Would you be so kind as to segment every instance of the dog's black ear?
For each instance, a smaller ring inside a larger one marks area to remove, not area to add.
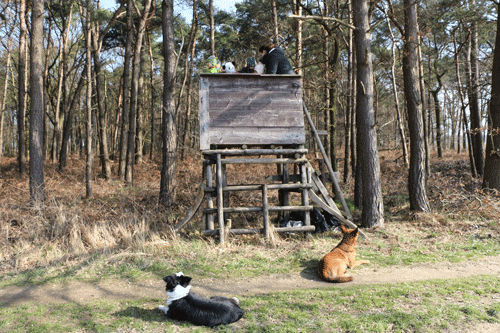
[[[192,279],[191,277],[186,276],[182,275],[184,276],[180,276],[180,283],[183,287],[187,287]]]

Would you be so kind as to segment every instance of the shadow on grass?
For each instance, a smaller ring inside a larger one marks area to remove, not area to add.
[[[164,313],[162,313],[159,309],[155,308],[151,309],[151,308],[148,309],[135,306],[130,306],[123,310],[115,312],[113,315],[119,317],[125,317],[139,319],[143,321],[151,322],[155,322],[162,323],[170,319],[167,318]]]
[[[309,259],[311,260],[306,260],[302,261],[300,265],[304,268],[303,269],[300,274],[302,278],[310,280],[319,281],[321,281],[318,276],[317,273],[317,268],[319,261],[320,260],[313,259]]]

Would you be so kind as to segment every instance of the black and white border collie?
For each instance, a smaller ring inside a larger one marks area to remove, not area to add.
[[[214,296],[209,299],[200,296],[190,291],[191,286],[189,284],[192,278],[185,275],[181,272],[164,277],[163,279],[166,283],[166,291],[169,298],[165,306],[159,306],[159,310],[163,312],[172,319],[182,321],[188,321],[195,325],[212,327],[220,325],[226,325],[237,321],[244,315],[244,311],[239,307],[239,301],[235,298],[230,299],[220,296]]]

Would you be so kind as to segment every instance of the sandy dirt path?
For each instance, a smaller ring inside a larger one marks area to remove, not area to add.
[[[322,288],[334,286],[340,288],[358,285],[410,282],[435,279],[449,279],[482,275],[491,275],[500,276],[500,256],[494,256],[471,261],[456,263],[444,263],[422,264],[400,267],[371,267],[370,264],[359,266],[351,272],[355,281],[343,284],[331,284],[318,280],[316,274],[307,269],[297,274],[274,275],[262,277],[225,280],[210,279],[192,280],[193,291],[206,296],[216,295],[237,296],[246,296],[271,293],[277,291],[305,288]],[[132,282],[125,280],[105,280],[94,283],[71,281],[63,283],[25,286],[11,286],[0,289],[0,306],[12,306],[32,301],[46,303],[52,303],[71,302],[85,304],[105,297],[108,301],[129,299],[152,298],[164,299],[165,295],[163,281],[159,279]],[[190,272],[184,272],[187,276]]]
[[[489,275],[500,276],[500,255],[476,260],[457,263],[418,264],[410,266],[376,268],[369,264],[358,267],[350,273],[354,276],[354,281],[343,284],[332,284],[320,281],[314,273],[307,269],[297,274],[275,275],[262,277],[225,280],[207,279],[193,280],[193,291],[206,296],[218,295],[235,296],[241,297],[302,288],[324,288],[333,286],[341,288],[357,285],[411,282],[435,279],[449,279],[482,275]],[[22,286],[24,287],[12,286],[0,289],[0,307],[14,306],[29,302],[86,304],[104,298],[109,301],[131,300],[149,298],[165,299],[164,282],[159,280],[146,280],[139,282],[132,282],[125,280],[107,280],[95,283],[87,283],[76,281],[55,284],[49,283],[42,285]],[[454,332],[478,333],[493,332],[500,332],[500,323],[480,323]]]

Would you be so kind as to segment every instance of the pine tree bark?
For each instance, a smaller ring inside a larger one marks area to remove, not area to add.
[[[122,87],[123,91],[122,95],[123,97],[121,123],[119,149],[120,153],[118,174],[121,180],[125,180],[126,176],[127,157],[128,143],[130,103],[130,72],[132,52],[133,34],[133,19],[132,15],[133,7],[133,0],[127,0],[127,39],[125,47],[123,78],[123,83]]]
[[[91,30],[90,13],[89,13],[91,6],[91,0],[87,0],[84,8],[82,8],[83,16],[82,20],[86,20],[81,24],[85,27],[84,30],[86,46],[86,59],[87,63],[86,70],[86,112],[86,137],[85,141],[86,157],[85,181],[86,187],[86,198],[90,198],[92,195],[92,185],[94,153],[93,152],[93,139],[94,133],[92,123],[92,55]]]
[[[27,71],[26,69],[27,63],[26,50],[27,40],[26,17],[26,0],[20,0],[19,16],[20,20],[19,53],[18,76],[18,109],[17,113],[18,131],[18,162],[19,172],[21,176],[24,176],[26,172],[26,141],[25,136],[26,92],[26,75]]]
[[[213,0],[209,0],[209,10],[210,30],[210,45],[211,55],[215,55],[215,28],[214,15],[214,11]]]
[[[489,103],[488,132],[483,182],[483,188],[494,189],[498,191],[500,190],[500,75],[497,74],[500,73],[500,18],[497,16],[497,29],[493,59],[491,94],[490,105]],[[497,3],[498,10],[500,10],[500,4]]]
[[[302,75],[303,71],[302,70],[302,58],[303,44],[302,35],[303,25],[303,21],[297,18],[295,21],[296,30],[295,28],[296,34],[296,45],[295,66],[298,75]],[[298,16],[302,16],[302,0],[293,0],[292,5],[292,12]]]
[[[408,186],[410,202],[410,209],[414,211],[429,212],[430,210],[427,195],[427,176],[425,168],[425,160],[424,137],[423,121],[420,96],[420,88],[417,80],[418,76],[417,59],[417,46],[418,42],[417,31],[417,12],[415,0],[404,0],[405,16],[405,39],[403,54],[403,66],[404,88],[408,114],[408,120],[410,139],[410,165],[408,182]]]
[[[196,0],[193,3],[193,8],[192,25],[190,39],[190,43],[188,49],[190,52],[190,58],[188,53],[186,56],[185,66],[188,80],[187,85],[187,94],[186,92],[187,99],[186,112],[183,132],[182,133],[182,141],[181,160],[184,159],[185,154],[189,145],[188,139],[189,129],[191,114],[192,103],[191,92],[193,86],[192,82],[194,63],[196,48],[196,44],[198,29],[198,17],[196,12],[197,6]]]
[[[359,138],[359,143],[363,145],[360,156],[358,156],[361,175],[362,189],[362,226],[367,228],[377,226],[383,226],[384,222],[382,193],[381,190],[379,158],[378,154],[375,112],[373,108],[373,95],[374,91],[371,46],[370,48],[371,38],[369,22],[368,0],[353,0],[354,25],[356,28],[354,35],[356,48],[357,68],[357,95],[356,112],[357,130]]]
[[[111,166],[109,156],[108,137],[103,94],[104,94],[104,88],[102,83],[102,79],[100,55],[101,43],[99,33],[100,30],[97,22],[92,25],[92,46],[93,44],[92,52],[94,64],[94,71],[96,91],[96,95],[98,114],[99,146],[100,154],[99,154],[101,165],[102,174],[106,180],[111,179]]]
[[[473,177],[477,177],[475,165],[473,156],[472,145],[469,128],[466,115],[466,104],[464,100],[464,94],[462,90],[462,85],[460,72],[459,51],[457,47],[456,35],[454,31],[453,35],[453,39],[455,54],[454,52],[455,68],[457,80],[457,91],[460,98],[460,102],[461,108],[460,113],[464,130],[464,134],[467,138],[467,145],[469,154],[469,158],[471,173]],[[460,146],[461,148],[460,139],[460,134],[458,137],[458,146],[457,151],[460,152]]]
[[[43,36],[44,0],[32,0],[32,6],[31,23],[32,21],[31,34],[30,61],[30,95],[31,99],[30,116],[30,157],[29,161],[30,169],[30,198],[32,202],[39,204],[43,202],[45,198],[44,167],[44,121],[45,109],[44,105],[45,101],[44,97],[43,72],[44,68],[43,61]]]
[[[85,80],[87,69],[87,64],[85,63],[84,67],[81,74],[76,88],[73,94],[70,105],[67,107],[67,111],[64,118],[62,134],[61,149],[59,159],[59,163],[58,168],[59,172],[63,172],[67,164],[68,157],[69,151],[69,143],[71,135],[73,119],[74,113],[80,100],[80,98],[83,88],[85,85]]]
[[[162,4],[162,18],[164,69],[164,74],[163,78],[164,82],[162,119],[162,138],[163,142],[162,153],[162,164],[159,199],[159,203],[168,208],[174,203],[175,199],[176,175],[176,141],[177,137],[174,113],[175,112],[174,97],[175,57],[174,50],[173,11],[173,0],[164,0]]]
[[[353,123],[354,113],[353,109],[354,105],[353,98],[353,72],[354,64],[353,31],[349,28],[348,35],[348,54],[347,77],[347,101],[345,115],[346,113],[345,129],[344,172],[343,178],[346,183],[350,175],[350,169],[354,172],[354,168],[352,167],[351,162],[354,157],[352,153],[354,142]],[[351,0],[348,0],[349,24],[352,24],[352,5]]]
[[[9,36],[7,43],[6,65],[4,83],[2,95],[0,102],[0,162],[3,155],[3,149],[4,143],[3,145],[4,134],[3,136],[4,131],[5,107],[7,96],[8,86],[9,74],[11,71],[10,56],[11,58],[11,37]]]
[[[471,127],[471,133],[476,171],[477,175],[483,175],[484,161],[483,139],[481,121],[481,111],[479,107],[478,62],[478,51],[477,40],[478,36],[476,20],[472,20],[470,29],[471,35],[468,56],[468,88],[469,104]],[[470,3],[471,10],[475,8],[476,4],[476,0],[471,0]]]
[[[273,26],[274,30],[273,35],[273,40],[276,45],[279,45],[279,31],[278,20],[277,7],[276,0],[271,0],[272,9],[273,21]]]
[[[156,139],[155,127],[156,105],[156,91],[154,83],[154,61],[151,42],[151,37],[147,35],[149,53],[150,61],[150,78],[151,100],[151,123],[150,146],[149,157],[152,161],[153,158]]]
[[[133,57],[131,88],[131,95],[129,119],[128,146],[127,151],[126,176],[125,179],[128,185],[133,185],[133,170],[135,162],[136,146],[135,148],[136,130],[136,124],[137,126],[136,117],[138,112],[139,98],[138,94],[139,88],[139,84],[141,73],[141,50],[144,45],[144,36],[146,25],[146,23],[150,13],[151,4],[151,0],[147,0],[144,7],[144,11],[139,23],[135,40],[135,45]]]
[[[145,100],[146,97],[144,93],[144,71],[145,61],[141,61],[140,66],[140,72],[138,92],[138,110],[136,118],[137,123],[136,130],[136,140],[135,144],[136,148],[136,160],[135,162],[139,164],[142,163],[144,151],[144,132],[143,130],[144,114],[142,111],[144,110]],[[141,59],[145,59],[146,40],[143,36],[143,46],[141,49]]]

